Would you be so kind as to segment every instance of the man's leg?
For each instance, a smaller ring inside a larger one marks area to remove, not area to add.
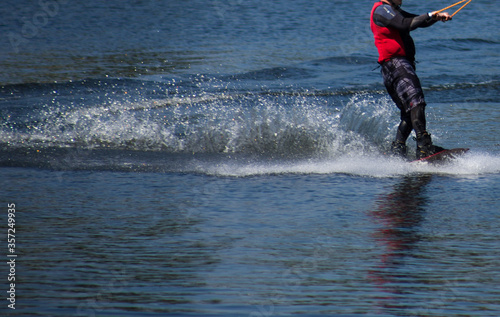
[[[425,105],[416,105],[418,106],[413,107],[410,112],[410,119],[412,123],[413,128],[415,131],[417,138],[425,133],[426,133],[426,126],[425,109]]]
[[[401,113],[401,121],[398,127],[396,135],[396,141],[402,143],[406,143],[406,141],[411,133],[413,129],[413,121],[411,118],[411,113],[408,113],[402,110]]]
[[[394,59],[392,67],[394,81],[393,82],[393,91],[398,98],[392,97],[400,101],[406,111],[409,112],[411,125],[417,136],[417,158],[422,158],[436,153],[443,150],[443,148],[433,145],[430,135],[426,130],[425,108],[426,104],[420,82],[411,63],[404,59]],[[403,138],[409,136],[407,128],[403,125],[400,138],[406,140]]]
[[[418,159],[437,153],[445,149],[438,146],[433,145],[430,134],[426,130],[425,105],[420,105],[415,107],[411,111],[411,119],[416,135],[417,140],[417,144],[416,155]]]
[[[410,113],[408,112],[403,100],[400,97],[397,91],[397,80],[400,75],[392,61],[390,61],[382,66],[382,73],[384,81],[384,84],[391,98],[394,102],[401,112],[401,121],[398,127],[395,141],[392,142],[391,147],[391,153],[396,156],[402,157],[406,157],[407,153],[406,141],[410,134],[413,128]]]
[[[391,145],[391,150],[392,154],[398,156],[402,157],[406,157],[407,153],[406,141],[411,133],[413,127],[410,113],[409,113],[401,109],[401,121],[398,127],[395,141]]]

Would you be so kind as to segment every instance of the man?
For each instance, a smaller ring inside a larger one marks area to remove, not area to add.
[[[382,67],[381,71],[386,88],[391,97],[401,111],[401,121],[396,134],[396,140],[392,143],[391,150],[393,154],[405,157],[407,152],[406,141],[412,130],[415,130],[417,141],[417,159],[428,156],[443,150],[443,148],[433,145],[429,134],[426,129],[425,108],[426,104],[420,82],[415,72],[415,46],[409,32],[420,27],[427,27],[432,25],[437,21],[447,21],[452,19],[448,13],[427,13],[419,16],[400,10],[401,0],[382,0],[374,4],[371,14],[371,27],[379,54],[378,62]]]

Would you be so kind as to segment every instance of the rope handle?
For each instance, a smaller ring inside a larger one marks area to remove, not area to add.
[[[473,0],[462,0],[460,1],[442,9],[437,11],[432,12],[433,15],[444,11],[455,6],[460,4],[465,2],[467,2],[463,5],[450,16],[452,17],[456,14],[471,2]]]

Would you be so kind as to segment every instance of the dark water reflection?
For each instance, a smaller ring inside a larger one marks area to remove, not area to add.
[[[405,176],[402,181],[394,186],[393,191],[386,195],[380,197],[377,201],[377,208],[372,211],[372,215],[384,226],[375,234],[378,241],[385,245],[387,252],[384,256],[383,262],[387,265],[397,264],[399,258],[410,252],[414,246],[419,240],[418,226],[423,220],[427,199],[425,195],[426,185],[431,181],[432,175],[417,176]]]
[[[399,314],[402,309],[412,309],[412,305],[403,304],[407,296],[414,292],[414,288],[419,287],[418,275],[414,271],[407,269],[407,258],[415,257],[418,252],[418,244],[421,239],[419,228],[425,216],[426,207],[428,200],[426,193],[427,185],[432,181],[432,175],[410,175],[405,177],[393,187],[391,192],[378,198],[376,207],[371,213],[377,223],[381,225],[379,229],[374,232],[375,239],[383,249],[378,267],[374,267],[370,275],[373,282],[381,292],[388,295],[380,297],[380,307]]]

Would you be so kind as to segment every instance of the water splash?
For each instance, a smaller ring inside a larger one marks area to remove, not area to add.
[[[395,158],[372,155],[357,156],[347,155],[339,157],[290,161],[267,161],[263,160],[246,162],[239,160],[221,160],[216,164],[199,161],[191,166],[191,171],[210,175],[223,176],[243,177],[263,175],[284,174],[345,174],[358,176],[379,178],[394,177],[418,174],[428,174],[467,177],[474,177],[487,174],[495,174],[500,172],[500,157],[482,153],[472,153],[443,165],[435,165],[424,163],[413,163]]]
[[[10,115],[11,120],[5,121],[0,128],[0,142],[13,147],[77,147],[85,149],[103,148],[144,151],[161,151],[167,153],[240,153],[269,155],[281,157],[296,156],[312,156],[320,154],[341,154],[353,151],[371,152],[374,139],[368,142],[364,139],[380,133],[369,126],[362,131],[347,128],[338,121],[352,110],[340,110],[335,102],[322,96],[257,93],[234,94],[226,93],[203,93],[195,96],[174,96],[162,99],[131,101],[117,100],[85,106],[56,104],[30,110],[21,116]]]
[[[26,107],[18,112],[15,105],[1,108],[4,119],[0,124],[0,163],[4,166],[33,166],[57,169],[96,169],[138,171],[184,172],[226,176],[245,176],[290,173],[321,174],[339,173],[375,177],[388,177],[418,173],[461,175],[476,175],[499,172],[499,158],[487,153],[472,152],[452,164],[441,166],[412,164],[385,156],[396,126],[398,113],[388,99],[377,94],[361,93],[341,98],[333,94],[306,92],[289,93],[203,90],[190,94],[186,91],[163,97],[137,96],[133,98],[97,98],[77,104],[74,97],[61,100],[74,100],[68,104],[56,99],[36,107]]]

